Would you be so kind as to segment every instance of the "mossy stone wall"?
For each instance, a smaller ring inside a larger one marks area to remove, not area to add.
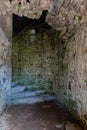
[[[12,63],[13,81],[18,81],[20,85],[21,84],[40,84],[42,87],[47,86],[52,86],[52,65],[55,63],[53,62],[55,53],[54,54],[55,48],[55,44],[58,44],[58,39],[57,41],[58,35],[59,34],[55,32],[57,31],[48,30],[44,30],[43,28],[42,32],[40,29],[39,32],[36,34],[34,31],[36,30],[30,30],[26,32],[25,32],[13,39],[13,43]],[[32,33],[33,31],[33,35]]]
[[[87,124],[87,117],[86,119],[87,111],[87,25],[85,24],[81,26],[78,31],[75,32],[77,33],[65,42],[60,42],[58,45],[58,53],[56,57],[57,60],[58,58],[58,66],[54,67],[59,69],[58,70],[58,73],[56,73],[57,71],[54,70],[54,78],[53,82],[54,90],[57,96],[58,101],[62,103],[69,112],[75,119],[82,119],[83,121],[83,123]],[[56,59],[55,62],[56,64]]]
[[[31,35],[31,31],[22,34],[16,38],[14,39],[13,46],[13,81],[18,80],[20,84],[21,83],[27,83],[31,84],[33,83],[37,84],[38,83],[42,85],[47,87],[50,86],[51,90],[56,94],[58,102],[60,102],[69,112],[72,116],[78,119],[82,119],[84,123],[86,123],[87,125],[87,29],[86,31],[87,26],[83,25],[76,33],[76,34],[66,41],[62,41],[59,37],[59,33],[53,30],[43,31],[43,30],[36,34]]]

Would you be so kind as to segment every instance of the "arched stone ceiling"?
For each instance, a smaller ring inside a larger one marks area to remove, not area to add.
[[[34,19],[34,18],[38,19],[42,13],[43,10],[48,10],[47,19],[46,19],[49,25],[50,25],[55,29],[60,31],[61,32],[59,37],[65,39],[66,39],[72,36],[80,25],[85,22],[86,22],[87,12],[87,0],[4,0],[0,1],[0,14],[6,15],[4,14],[8,13],[10,14],[14,13],[20,16],[25,16]]]

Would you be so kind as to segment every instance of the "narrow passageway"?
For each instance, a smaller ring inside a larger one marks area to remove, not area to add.
[[[61,50],[65,49],[65,43],[58,38],[59,34],[59,31],[57,31],[51,28],[45,21],[45,14],[43,12],[39,20],[34,19],[34,20],[23,17],[19,17],[15,15],[13,15],[14,21],[14,29],[13,36],[14,36],[13,40],[12,49],[12,82],[13,80],[11,91],[11,104],[14,105],[7,109],[6,114],[8,118],[7,118],[9,129],[10,130],[82,130],[80,127],[72,123],[71,122],[71,118],[57,102],[57,106],[55,100],[56,99],[55,94],[57,92],[56,87],[58,87],[57,80],[58,82],[57,76],[55,75],[59,75],[59,65],[60,57],[63,57],[64,53],[64,51],[62,52]],[[65,100],[65,104],[67,102],[69,106],[70,105],[73,115],[76,110],[76,103],[70,99],[69,102]],[[21,23],[21,26],[18,25]],[[59,87],[58,92],[60,91]],[[56,80],[56,85],[55,83]],[[52,102],[47,102],[50,101]]]
[[[31,105],[20,105],[12,106],[9,108],[7,110],[5,114],[5,115],[7,118],[8,125],[8,129],[5,130],[82,130],[78,125],[71,123],[71,120],[67,113],[65,112],[61,106],[62,105],[56,105],[56,103],[54,102],[45,102],[43,103],[38,103]]]
[[[0,2],[0,130],[63,130],[87,130],[87,16],[87,0],[49,0],[5,0]],[[78,121],[79,126],[75,124]],[[80,125],[85,127],[81,129]],[[68,114],[64,111],[67,110]],[[73,117],[74,122],[72,120]]]

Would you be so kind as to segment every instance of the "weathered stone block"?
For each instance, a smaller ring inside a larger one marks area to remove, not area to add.
[[[15,99],[11,101],[11,104],[32,104],[40,102],[48,101],[52,101],[56,99],[55,98],[54,96],[45,95],[41,95],[39,96],[34,96],[27,98],[25,98]]]
[[[10,92],[11,90],[11,94],[20,93],[18,92],[23,92],[24,91],[26,87],[24,86],[17,86],[13,88],[11,88]]]
[[[13,100],[14,99],[27,98],[29,97],[43,95],[45,92],[45,90],[37,90],[39,91],[30,92],[28,91],[16,93],[11,95],[11,99]]]

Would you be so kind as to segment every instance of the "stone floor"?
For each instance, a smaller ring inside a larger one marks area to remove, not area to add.
[[[38,103],[31,105],[16,105],[12,106],[6,110],[0,118],[0,130],[83,130],[80,127],[75,124],[73,124],[70,122],[70,118],[66,112],[64,111],[60,105],[56,105],[56,103],[52,102],[46,102],[42,103]]]

